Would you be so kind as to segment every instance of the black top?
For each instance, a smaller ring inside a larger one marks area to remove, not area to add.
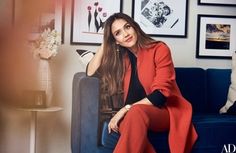
[[[129,88],[127,96],[125,103],[126,104],[131,104],[140,100],[141,100],[146,97],[152,104],[158,107],[160,107],[164,105],[166,101],[166,97],[158,90],[153,91],[151,94],[147,95],[142,85],[139,80],[137,70],[137,59],[135,55],[130,51],[127,51],[130,60],[131,66],[131,76],[130,81]]]
[[[146,97],[146,95],[145,91],[138,78],[137,67],[136,68],[137,64],[137,60],[136,56],[132,53],[133,52],[127,51],[130,60],[131,66],[131,75],[129,87],[127,96],[126,101],[125,103],[127,104],[131,104],[140,100]]]

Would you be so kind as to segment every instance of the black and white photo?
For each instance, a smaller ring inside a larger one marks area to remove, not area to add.
[[[187,17],[188,1],[186,0],[175,1],[167,0],[133,0],[133,10],[132,15],[135,21],[137,21],[140,25],[143,30],[148,34],[152,36],[178,37],[187,37]]]

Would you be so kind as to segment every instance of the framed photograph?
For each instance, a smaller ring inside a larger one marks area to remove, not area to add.
[[[188,0],[179,0],[175,1],[171,0],[133,0],[132,11],[132,16],[137,23],[139,24],[143,31],[151,36],[170,37],[175,37],[186,38],[187,36],[187,29],[188,7]]]
[[[222,6],[236,6],[236,1],[234,0],[198,0],[198,5],[207,5]]]
[[[204,15],[200,14],[198,15],[197,24],[197,36],[196,57],[199,58],[216,58],[220,59],[222,58],[227,59],[231,59],[232,58],[232,54],[236,49],[236,16],[211,15]]]
[[[101,0],[97,1],[93,0],[73,0],[72,3],[72,13],[71,34],[71,44],[94,44],[94,45],[102,43],[103,37],[103,32],[104,24],[107,18],[114,13],[123,11],[122,10],[122,0],[116,0],[115,2],[111,0]]]

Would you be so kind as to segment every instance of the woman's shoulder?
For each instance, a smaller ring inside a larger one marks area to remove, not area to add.
[[[159,51],[160,52],[164,51],[165,52],[169,52],[170,50],[168,46],[165,42],[161,41],[156,41],[152,43],[151,43],[148,48],[149,51],[153,51],[154,52]]]
[[[163,41],[154,41],[156,42],[152,42],[149,46],[151,46],[148,48],[155,48],[162,47],[166,47],[164,46],[168,47],[168,45]]]

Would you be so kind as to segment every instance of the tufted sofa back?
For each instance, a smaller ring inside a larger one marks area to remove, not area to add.
[[[219,109],[225,104],[227,97],[228,90],[230,83],[230,78],[231,70],[229,69],[211,69],[195,68],[177,67],[175,68],[176,74],[176,80],[179,87],[183,96],[190,102],[191,102],[193,109],[193,113],[218,113]]]

